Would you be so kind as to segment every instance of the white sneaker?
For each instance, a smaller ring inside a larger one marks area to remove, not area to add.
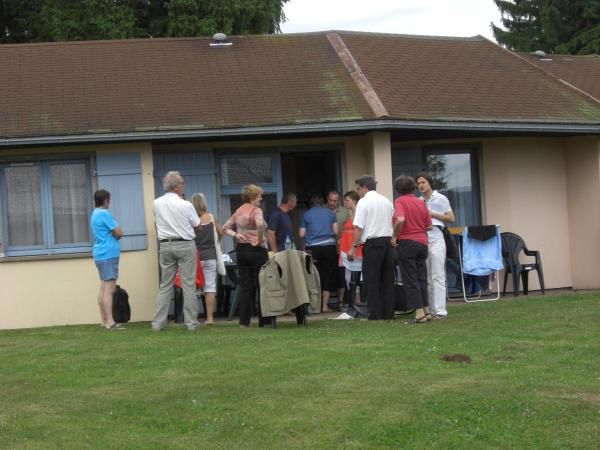
[[[340,314],[339,316],[334,318],[330,318],[330,320],[353,320],[354,318],[348,314],[344,312],[345,313]]]

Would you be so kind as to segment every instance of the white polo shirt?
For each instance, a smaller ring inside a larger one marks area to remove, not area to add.
[[[384,196],[373,190],[367,192],[363,198],[357,203],[353,225],[364,230],[360,241],[364,242],[368,239],[382,237],[392,238],[392,219],[394,211],[393,204]]]
[[[153,209],[154,217],[156,225],[158,238],[160,240],[172,238],[181,238],[187,240],[194,240],[195,236],[194,228],[198,226],[200,222],[197,212],[191,203],[183,199],[173,192],[169,192],[154,200]]]
[[[423,196],[423,199],[430,210],[436,213],[444,214],[452,211],[448,198],[434,189],[428,202]],[[438,219],[431,217],[432,225],[434,225],[431,230],[428,230],[429,242],[437,241],[443,239],[443,233],[435,226],[446,226],[445,223]]]

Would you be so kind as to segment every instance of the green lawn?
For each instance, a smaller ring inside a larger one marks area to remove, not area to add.
[[[190,335],[181,326],[171,325],[162,333],[152,333],[147,323],[129,324],[125,331],[106,331],[97,326],[77,326],[0,332],[0,448],[355,448],[557,448],[598,449],[600,440],[600,293],[524,298],[488,303],[450,305],[448,320],[408,326],[401,321],[387,322],[311,320],[303,329],[292,323],[280,323],[278,329],[239,329],[236,324],[223,323]],[[468,354],[472,364],[442,361],[443,354]]]

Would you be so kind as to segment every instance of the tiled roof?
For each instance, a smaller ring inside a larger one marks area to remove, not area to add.
[[[555,55],[549,54],[544,57],[529,53],[521,53],[519,55],[533,64],[556,77],[565,81],[589,94],[600,101],[600,56],[596,55],[575,56],[571,55]]]
[[[373,114],[323,34],[231,37],[232,47],[210,47],[211,38],[157,39],[9,45],[0,46],[0,97],[4,105],[0,110],[0,137],[178,129],[211,128],[340,121],[373,118]]]
[[[480,36],[469,38],[441,38],[422,36],[405,36],[367,33],[339,32],[341,36],[392,117],[406,119],[499,121],[518,122],[557,122],[600,123],[600,106],[527,63],[520,58]]]
[[[600,124],[600,105],[513,54],[482,38],[447,38],[344,32],[337,32],[343,45],[336,50],[326,33],[230,37],[230,47],[210,47],[211,38],[154,39],[6,45],[0,45],[0,139],[41,136],[86,135],[152,131],[197,130],[373,120],[386,113],[389,118],[407,120],[567,123],[572,124]],[[338,52],[346,46],[355,65],[353,70]]]

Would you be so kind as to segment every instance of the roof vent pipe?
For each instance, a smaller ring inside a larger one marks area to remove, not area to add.
[[[215,33],[212,37],[213,41],[208,46],[212,47],[232,46],[234,44],[231,42],[227,42],[227,35],[223,33]]]

